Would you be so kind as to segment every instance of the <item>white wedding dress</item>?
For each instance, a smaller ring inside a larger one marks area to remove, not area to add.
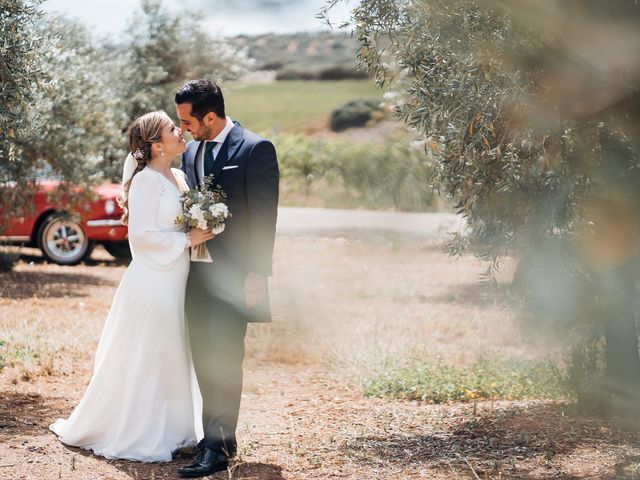
[[[129,239],[133,259],[123,277],[114,298],[96,351],[94,373],[85,394],[68,419],[57,421],[49,427],[67,445],[89,449],[104,457],[144,461],[171,461],[174,449],[194,443],[203,436],[200,419],[201,401],[193,370],[185,327],[184,314],[185,289],[190,264],[185,230],[174,222],[181,211],[180,192],[174,184],[157,171],[146,167],[133,178],[129,193]],[[183,171],[172,169],[181,190],[188,189]]]

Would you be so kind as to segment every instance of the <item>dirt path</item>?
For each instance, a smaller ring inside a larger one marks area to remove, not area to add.
[[[377,361],[377,356],[407,354],[440,356],[462,364],[476,352],[492,351],[505,355],[535,355],[542,346],[517,332],[518,315],[506,297],[485,298],[475,281],[484,266],[471,256],[454,261],[441,251],[441,244],[371,234],[366,230],[355,236],[292,233],[279,236],[276,249],[276,273],[272,285],[275,320],[272,325],[252,325],[249,331],[245,383],[238,434],[240,459],[232,477],[271,480],[284,479],[596,479],[639,478],[640,438],[636,424],[580,418],[567,403],[545,400],[484,402],[469,404],[436,405],[365,397],[353,375],[367,373],[356,366]],[[112,295],[124,270],[98,251],[90,264],[69,268],[46,265],[36,256],[25,256],[14,274],[0,276],[0,353],[6,365],[0,373],[0,479],[173,479],[183,458],[164,465],[107,460],[60,444],[46,428],[53,419],[69,414],[90,379],[93,353]],[[229,478],[229,473],[220,473],[212,478]]]
[[[637,479],[637,434],[597,422],[576,418],[566,405],[543,401],[482,403],[475,405],[463,404],[441,406],[363,398],[360,394],[330,379],[325,371],[274,364],[248,369],[239,430],[240,461],[234,469],[233,478],[276,480],[344,478],[351,479],[401,479],[496,478]],[[177,478],[175,471],[184,459],[165,464],[143,464],[132,462],[105,460],[80,450],[62,446],[45,428],[50,420],[68,412],[74,403],[59,393],[69,389],[57,381],[39,382],[3,395],[0,479],[142,479]],[[229,473],[219,473],[212,478],[228,479]]]
[[[321,234],[341,232],[351,232],[359,230],[368,232],[377,231],[384,231],[432,240],[441,239],[446,237],[447,232],[456,231],[463,228],[465,222],[460,215],[445,213],[416,213],[383,211],[355,210],[345,210],[321,208],[280,207],[278,214],[278,222],[277,227],[278,233],[287,235],[298,234]]]

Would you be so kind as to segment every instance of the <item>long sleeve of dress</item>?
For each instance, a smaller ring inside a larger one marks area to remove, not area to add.
[[[152,267],[158,269],[168,269],[179,257],[187,249],[187,233],[160,226],[158,220],[163,201],[167,201],[162,196],[166,194],[160,180],[144,171],[138,174],[133,178],[129,193],[129,239],[133,257],[138,258]]]

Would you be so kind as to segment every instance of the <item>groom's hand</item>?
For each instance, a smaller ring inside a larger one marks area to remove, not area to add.
[[[247,276],[244,283],[245,296],[245,300],[247,308],[251,308],[265,298],[267,285],[267,280],[265,276],[250,272]]]

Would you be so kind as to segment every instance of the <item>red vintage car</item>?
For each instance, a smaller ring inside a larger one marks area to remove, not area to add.
[[[96,244],[102,244],[109,253],[118,259],[126,260],[131,258],[127,237],[127,227],[119,220],[123,212],[116,201],[121,192],[120,184],[107,183],[94,188],[94,198],[71,209],[63,208],[49,199],[48,193],[58,188],[60,182],[52,181],[38,182],[34,200],[35,211],[33,215],[12,219],[7,228],[0,233],[1,242],[40,248],[43,254],[48,260],[61,265],[74,265],[89,257]]]

